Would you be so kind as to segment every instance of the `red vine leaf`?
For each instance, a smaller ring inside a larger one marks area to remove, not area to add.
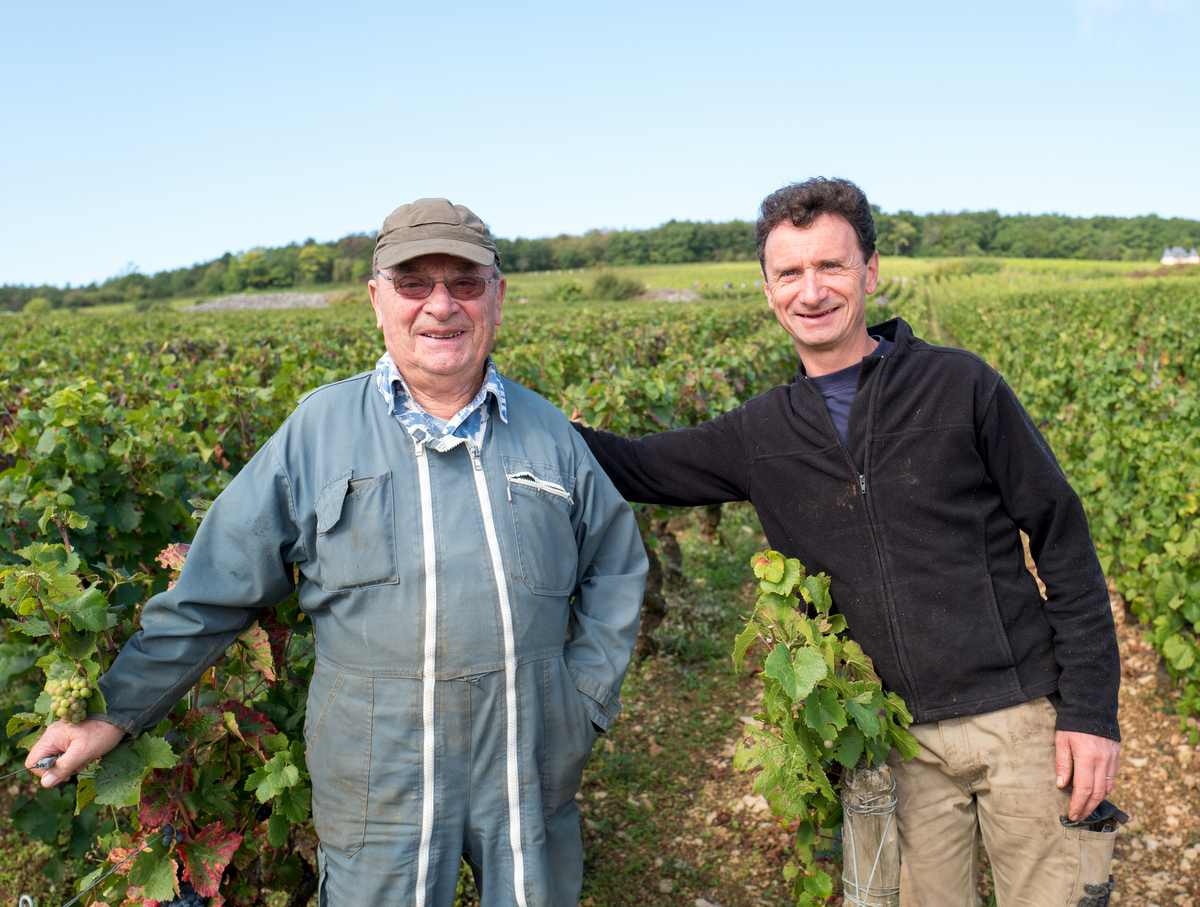
[[[157,555],[156,559],[161,566],[177,574],[181,569],[189,549],[190,544],[170,544]]]
[[[158,828],[170,821],[172,813],[171,803],[166,791],[156,785],[145,783],[142,789],[138,819],[140,828]]]
[[[235,700],[228,700],[219,707],[225,728],[258,754],[266,762],[268,758],[260,743],[260,738],[278,733],[275,727],[267,717],[256,711],[250,709]]]
[[[125,899],[122,903],[122,907],[159,907],[164,902],[145,897],[145,888],[138,886],[129,886],[126,891]],[[96,907],[103,902],[99,902],[92,907]]]
[[[202,897],[215,897],[225,868],[242,842],[242,835],[225,829],[220,822],[214,822],[202,829],[194,838],[178,845],[177,852],[183,866],[182,879],[191,883]]]
[[[167,739],[172,745],[182,749],[189,743],[195,743],[202,746],[215,741],[224,735],[225,730],[220,709],[208,705],[202,708],[189,710],[178,724],[171,728],[167,735]]]
[[[121,867],[115,869],[116,874],[121,875],[126,875],[129,871],[129,864],[122,866],[120,864],[127,860],[135,853],[141,850],[141,845],[135,845],[130,847],[115,847],[111,849],[108,855],[108,861],[116,867]]]
[[[270,644],[271,656],[274,666],[280,666],[286,664],[286,651],[289,629],[286,624],[280,621],[273,610],[262,611],[259,621],[259,625],[266,633]],[[270,685],[275,686],[275,680],[268,678]]]
[[[274,687],[276,679],[275,663],[273,659],[273,653],[268,633],[255,621],[239,638],[239,643],[248,649],[248,661],[252,668],[263,674],[270,686]]]

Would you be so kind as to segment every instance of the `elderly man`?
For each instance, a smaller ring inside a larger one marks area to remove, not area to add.
[[[576,793],[598,729],[605,729],[621,707],[618,696],[634,643],[647,563],[633,515],[560,412],[546,400],[501,376],[489,356],[507,288],[492,237],[479,217],[443,199],[423,199],[392,212],[378,236],[370,295],[387,350],[374,370],[312,391],[213,505],[200,528],[176,586],[148,602],[136,635],[101,681],[109,712],[78,725],[53,724],[28,758],[64,753],[42,782],[50,785],[163,717],[202,672],[252,621],[256,611],[291,594],[293,564],[299,569],[299,601],[316,626],[317,653],[305,722],[323,905],[452,905],[462,857],[475,869],[484,905],[576,905],[583,871]]]
[[[768,303],[801,357],[797,378],[698,428],[661,433],[633,441],[577,426],[620,491],[631,501],[676,505],[753,501],[771,546],[832,577],[833,600],[888,687],[906,700],[922,752],[913,762],[894,761],[902,864],[901,903],[910,907],[959,907],[975,903],[975,862],[979,834],[988,848],[1001,905],[1106,904],[1114,834],[1062,825],[1060,815],[1080,821],[1102,802],[1117,775],[1119,657],[1106,588],[1081,505],[1039,432],[1001,376],[970,352],[928,346],[899,319],[868,329],[864,298],[875,290],[879,266],[872,215],[864,193],[848,181],[816,179],[777,191],[763,202],[755,233]],[[1026,533],[1048,596],[1044,601],[1024,561],[1020,530]]]

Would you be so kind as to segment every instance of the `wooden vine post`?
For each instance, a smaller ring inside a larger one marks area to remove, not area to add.
[[[900,867],[898,833],[895,818],[896,800],[894,779],[888,765],[870,765],[864,755],[855,766],[844,774],[841,784],[841,797],[843,808],[843,904],[858,907],[898,907]]]

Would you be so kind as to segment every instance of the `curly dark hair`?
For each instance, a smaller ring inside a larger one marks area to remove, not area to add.
[[[860,188],[851,181],[839,178],[813,177],[803,182],[790,184],[767,196],[761,204],[759,217],[755,227],[755,240],[760,264],[765,272],[764,249],[768,235],[777,226],[786,221],[801,229],[808,227],[821,214],[831,214],[843,217],[853,229],[865,260],[875,251],[876,232],[869,202]]]

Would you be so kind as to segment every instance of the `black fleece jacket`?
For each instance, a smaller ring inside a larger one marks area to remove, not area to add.
[[[832,578],[832,598],[888,688],[903,697],[917,723],[988,712],[1057,692],[1058,729],[1120,739],[1116,716],[1120,662],[1105,580],[1093,547],[1082,506],[1036,426],[1000,375],[972,353],[928,345],[899,318],[869,330],[895,343],[887,355],[863,359],[845,445],[802,364],[794,384],[778,386],[709,423],[632,440],[576,425],[596,457],[627,500],[689,506],[747,499],[754,504],[771,547]],[[1018,530],[1024,530],[1048,596],[1044,601],[1026,564]]]

